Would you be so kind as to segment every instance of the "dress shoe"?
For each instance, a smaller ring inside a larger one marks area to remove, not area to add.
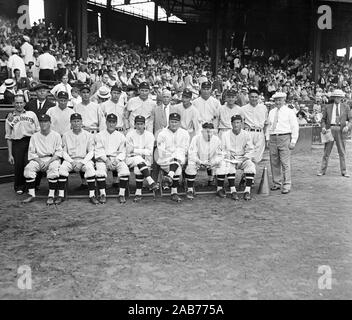
[[[231,195],[231,199],[235,201],[239,201],[240,200],[238,195],[237,192],[232,192]]]
[[[177,202],[178,203],[182,201],[182,199],[178,196],[179,195],[175,193],[171,195],[171,200]]]
[[[155,182],[153,182],[149,187],[150,190],[155,191],[159,189],[159,185]]]
[[[283,194],[287,194],[291,192],[290,191],[289,189],[283,189],[281,193]]]
[[[93,205],[98,205],[99,203],[99,202],[95,196],[89,198],[90,203],[95,204]]]
[[[120,204],[122,204],[126,203],[126,199],[125,196],[119,195],[118,198]]]
[[[35,201],[36,197],[30,196],[29,197],[23,200],[22,203],[27,204],[25,203],[30,203]]]
[[[65,200],[65,198],[63,197],[59,197],[61,196],[57,197],[55,201],[55,205],[59,205],[63,203]]]
[[[169,188],[171,187],[173,183],[173,180],[170,176],[166,175],[165,175],[162,180],[162,182],[165,188]]]
[[[243,196],[243,199],[247,201],[251,200],[251,194],[249,192],[245,192]]]
[[[47,202],[46,200],[46,205],[50,206],[51,205],[55,204],[54,197],[48,197]]]
[[[221,198],[226,198],[226,193],[225,189],[221,188],[223,189],[220,189],[219,192],[218,190],[216,194]]]
[[[187,191],[186,196],[187,199],[192,200],[194,199],[194,195],[193,191]]]
[[[99,202],[102,204],[105,204],[106,202],[106,196],[105,195],[101,195],[99,198]]]
[[[133,200],[134,203],[137,203],[141,201],[142,200],[142,196],[140,195],[135,195],[134,199]]]
[[[269,189],[273,191],[279,190],[282,188],[280,187],[282,186],[274,185]]]
[[[341,175],[344,176],[342,177],[348,178],[351,176],[347,173],[345,173]]]
[[[21,195],[25,192],[24,191],[20,189],[16,191],[16,194]]]
[[[322,172],[318,172],[317,175],[318,176],[322,176],[326,174]]]

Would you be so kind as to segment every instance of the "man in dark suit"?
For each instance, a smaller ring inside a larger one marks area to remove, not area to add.
[[[341,99],[345,97],[345,93],[339,89],[337,89],[332,92],[330,96],[333,100],[332,104],[327,104],[323,110],[323,114],[321,124],[323,134],[326,134],[327,130],[330,130],[334,140],[326,143],[324,149],[324,153],[320,170],[317,175],[320,176],[325,175],[327,169],[329,157],[335,141],[337,146],[340,162],[340,168],[342,176],[346,177],[350,177],[346,170],[345,149],[345,140],[348,132],[352,127],[352,113],[348,105],[341,103]]]
[[[40,115],[45,114],[48,110],[50,108],[55,106],[55,103],[51,102],[47,100],[48,92],[48,86],[44,84],[39,84],[33,89],[36,93],[37,97],[38,98],[30,100],[26,105],[25,108],[26,111],[32,111],[37,115],[38,119]]]
[[[31,111],[35,113],[38,118],[42,115],[46,113],[50,108],[55,106],[55,103],[51,102],[47,100],[48,92],[48,86],[44,84],[38,84],[37,86],[32,89],[36,92],[37,97],[36,99],[32,99],[26,104],[25,109],[27,111]],[[35,186],[36,189],[39,190],[39,187],[42,176],[43,176],[42,173],[38,173],[36,177]]]

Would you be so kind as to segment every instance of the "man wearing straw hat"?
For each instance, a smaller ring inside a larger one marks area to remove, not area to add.
[[[340,89],[335,89],[330,96],[334,101],[330,104],[326,105],[323,111],[322,122],[321,120],[322,133],[325,134],[330,130],[334,140],[325,143],[324,149],[324,153],[320,170],[317,175],[322,176],[326,174],[330,154],[335,141],[337,146],[340,162],[340,167],[341,175],[346,178],[350,177],[346,169],[346,164],[345,155],[346,157],[345,142],[346,136],[348,132],[352,127],[352,112],[346,104],[342,103],[342,99],[345,97],[345,93]]]

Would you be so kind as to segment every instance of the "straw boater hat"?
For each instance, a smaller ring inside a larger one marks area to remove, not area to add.
[[[97,96],[102,99],[109,99],[111,97],[110,92],[110,90],[106,87],[105,86],[101,87],[98,91],[98,92]]]
[[[4,83],[5,83],[6,88],[9,89],[13,88],[16,84],[14,80],[12,79],[6,79]]]
[[[331,91],[330,97],[340,97],[344,98],[345,97],[345,93],[340,89],[335,89],[332,93]]]
[[[276,92],[272,97],[273,99],[280,98],[285,98],[287,97],[286,93],[282,92]]]

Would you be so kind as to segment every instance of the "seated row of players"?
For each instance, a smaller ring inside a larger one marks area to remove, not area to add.
[[[106,179],[108,170],[117,172],[120,179],[119,202],[126,203],[125,194],[131,169],[133,169],[136,177],[136,192],[134,201],[141,201],[143,181],[147,180],[151,190],[155,191],[158,187],[150,175],[154,143],[154,135],[150,132],[145,130],[145,118],[141,116],[135,116],[135,129],[129,132],[126,137],[116,129],[117,123],[117,115],[109,114],[106,118],[106,128],[95,135],[82,129],[82,116],[76,112],[70,116],[71,130],[65,132],[61,140],[60,134],[51,129],[51,118],[47,113],[39,116],[40,131],[33,134],[29,144],[28,158],[29,162],[24,171],[28,190],[30,197],[23,201],[27,203],[35,200],[35,180],[38,172],[46,172],[49,184],[49,192],[47,204],[61,204],[65,198],[65,189],[69,172],[83,172],[88,183],[90,202],[94,204],[106,203]],[[191,144],[189,133],[180,127],[181,123],[181,117],[177,112],[169,115],[169,126],[161,130],[157,139],[157,156],[155,160],[166,174],[163,179],[164,183],[171,187],[171,200],[178,202],[182,201],[178,194],[179,179],[184,167],[188,186],[187,199],[194,199],[194,183],[198,170],[202,168],[214,170],[218,180],[217,193],[222,198],[226,197],[224,182],[226,174],[230,185],[232,199],[239,200],[235,185],[235,175],[237,169],[243,169],[246,177],[246,188],[244,194],[244,200],[251,200],[250,191],[255,174],[255,166],[252,160],[253,147],[249,133],[242,129],[242,117],[238,115],[232,117],[231,121],[233,130],[225,132],[220,139],[214,134],[214,125],[210,123],[203,123],[201,133],[193,137]],[[99,198],[95,194],[95,182],[99,190]],[[55,192],[58,188],[58,196],[55,200]]]

